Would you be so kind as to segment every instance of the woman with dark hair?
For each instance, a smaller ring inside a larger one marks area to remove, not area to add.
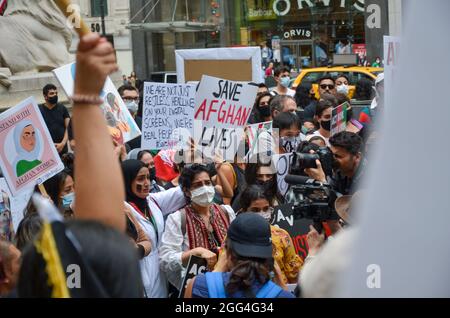
[[[158,247],[160,247],[165,227],[164,217],[184,206],[186,202],[184,195],[180,187],[157,193],[150,193],[151,183],[149,169],[144,163],[138,160],[127,160],[122,163],[122,169],[124,178],[126,195],[127,208],[130,209],[133,215],[143,229],[146,235],[150,240],[152,248],[151,253],[141,260],[141,270],[144,287],[147,297],[152,298],[166,298],[168,295],[168,290],[167,281],[163,272],[160,271]]]
[[[313,102],[316,100],[311,96],[314,96],[314,92],[312,89],[312,85],[311,83],[307,83],[297,87],[296,92],[295,99],[297,106],[303,110]]]
[[[73,216],[73,205],[75,198],[75,190],[73,177],[71,176],[70,171],[66,169],[53,177],[44,182],[44,186],[48,194],[56,207],[58,207],[62,214],[69,218]]]
[[[249,124],[253,124],[265,122],[272,121],[271,111],[270,106],[270,102],[272,95],[268,92],[264,92],[262,93],[257,95],[257,96],[253,109],[252,114],[250,117]]]
[[[261,158],[251,158],[250,163],[246,165],[245,176],[247,187],[249,187],[252,185],[259,185],[263,189],[265,194],[268,198],[272,206],[277,206],[283,204],[284,199],[278,190],[277,177],[277,171],[269,157],[267,161],[260,157]],[[236,199],[233,204],[233,211],[241,211],[242,209],[241,202],[243,193],[241,193]]]
[[[286,291],[271,280],[276,276],[279,281],[279,271],[275,271],[275,263],[273,257],[272,236],[269,223],[256,213],[243,213],[234,220],[228,230],[227,239],[214,272],[199,275],[189,282],[185,294],[185,298],[294,298],[294,295]]]
[[[273,257],[280,270],[283,283],[288,284],[296,284],[299,272],[302,266],[303,262],[296,252],[290,235],[284,230],[278,227],[271,225],[271,233],[273,249]],[[241,209],[242,213],[249,212],[255,213],[261,215],[267,222],[271,223],[273,219],[273,215],[274,209],[263,189],[257,185],[252,185],[246,189],[241,197]]]
[[[42,227],[43,222],[38,213],[34,212],[35,213],[27,213],[19,224],[15,238],[16,246],[19,250],[23,252],[25,248],[28,244],[33,242],[36,236],[40,231]]]
[[[166,229],[163,235],[160,250],[161,269],[166,273],[171,284],[178,289],[182,289],[181,285],[189,259],[192,255],[207,259],[208,267],[212,269],[216,263],[219,250],[225,240],[229,224],[236,216],[231,206],[213,204],[215,192],[209,169],[205,166],[200,164],[193,165],[184,167],[180,180],[181,185],[188,204],[185,208],[170,215],[166,222]]]

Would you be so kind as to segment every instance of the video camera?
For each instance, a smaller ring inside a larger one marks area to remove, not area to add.
[[[331,176],[333,172],[334,160],[334,155],[328,147],[320,147],[314,144],[305,142],[300,145],[297,152],[293,153],[293,159],[290,174],[297,175],[304,175],[304,169],[312,168],[317,169],[316,160],[319,160],[322,166],[322,168],[326,176]],[[309,153],[312,149],[316,153],[314,154]]]
[[[291,175],[287,175],[285,178],[285,182],[290,185],[290,187],[286,195],[286,202],[293,205],[293,211],[294,219],[300,219],[304,218],[313,220],[314,226],[319,233],[323,231],[322,222],[330,220],[338,220],[339,218],[335,210],[334,206],[337,196],[336,192],[332,189],[330,185],[321,183],[307,177]]]

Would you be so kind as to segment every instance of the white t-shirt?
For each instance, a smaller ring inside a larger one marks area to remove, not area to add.
[[[276,89],[275,87],[274,89],[272,89],[270,93],[272,96],[281,95],[286,95],[292,97],[294,97],[296,93],[297,92],[293,90],[288,88],[286,94],[280,94]]]

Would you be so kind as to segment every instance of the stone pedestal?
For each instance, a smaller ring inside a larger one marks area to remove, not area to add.
[[[53,73],[39,73],[35,74],[14,76],[8,77],[12,84],[8,89],[0,84],[0,112],[18,104],[18,103],[31,96],[35,97],[38,103],[43,103],[44,101],[42,90],[45,85],[50,83],[55,85],[58,89],[59,101],[69,107],[68,99]],[[121,73],[117,72],[111,76],[112,79],[117,88],[122,85]]]

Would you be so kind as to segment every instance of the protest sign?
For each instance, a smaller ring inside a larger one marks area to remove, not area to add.
[[[134,120],[118,92],[109,76],[106,80],[104,87],[99,96],[105,101],[101,106],[109,131],[112,136],[114,141],[121,145],[141,135],[141,131]],[[54,70],[53,72],[63,88],[67,96],[72,96],[74,91],[74,83],[76,67],[76,63],[72,63]]]
[[[195,86],[182,84],[171,84],[155,83],[145,82],[144,87],[143,114],[142,139],[141,149],[161,149],[174,148],[178,146],[187,144],[189,137],[193,135],[193,128],[195,100]]]
[[[333,136],[338,133],[345,131],[347,127],[347,114],[348,110],[350,107],[347,101],[344,104],[340,105],[332,110],[331,131],[331,136]]]
[[[392,98],[392,92],[395,91],[395,81],[396,75],[398,68],[399,63],[400,49],[401,41],[399,37],[384,36],[384,86],[385,108],[389,110],[390,108],[388,104]]]
[[[13,228],[11,233],[16,233],[19,225],[23,218],[25,210],[30,200],[33,193],[33,188],[27,191],[23,191],[15,196],[12,196],[8,186],[5,178],[0,178],[0,223],[4,223],[3,226],[0,224],[0,233],[3,227],[5,233],[7,232],[7,224],[11,224],[9,221],[12,222]],[[7,211],[5,210],[9,211],[2,215],[2,211]]]
[[[236,82],[208,76],[203,76],[195,99],[194,126],[194,140],[199,146],[202,152],[208,156],[214,157],[218,148],[221,152],[222,158],[228,161],[234,161],[234,157],[237,151],[239,144],[244,137],[244,127],[247,123],[252,111],[257,92],[257,87],[244,82]]]
[[[189,262],[186,270],[186,274],[183,280],[179,296],[179,298],[183,298],[184,296],[185,291],[190,280],[196,276],[203,273],[207,272],[207,262],[205,259],[192,255],[189,260]]]
[[[12,213],[11,204],[11,200],[12,196],[10,192],[5,179],[0,177],[0,241],[5,241],[12,242],[15,236],[15,230],[14,232]]]
[[[7,182],[12,195],[14,196],[21,192],[32,188],[36,185],[42,183],[64,169],[64,166],[57,152],[52,139],[34,98],[29,98],[0,115],[0,167]]]
[[[272,132],[273,122],[272,121],[268,122],[260,123],[249,125],[247,127],[247,133],[249,148],[249,154],[257,154],[261,152],[258,150],[267,149],[271,149],[272,139],[273,138],[269,138],[270,142],[260,140],[261,134],[266,133],[268,137],[272,137]],[[261,142],[271,143],[266,145],[261,145]]]
[[[185,83],[193,81],[200,81],[204,75],[214,76],[220,78],[226,78],[230,80],[260,83],[264,81],[261,72],[261,62],[262,64],[261,49],[258,47],[241,47],[237,48],[223,48],[201,49],[175,50],[178,83]]]
[[[277,154],[272,157],[272,159],[276,168],[277,174],[277,178],[278,190],[283,197],[287,192],[289,187],[289,185],[285,182],[285,178],[287,174],[288,175],[290,170],[293,158],[293,153],[288,153],[290,154]]]

